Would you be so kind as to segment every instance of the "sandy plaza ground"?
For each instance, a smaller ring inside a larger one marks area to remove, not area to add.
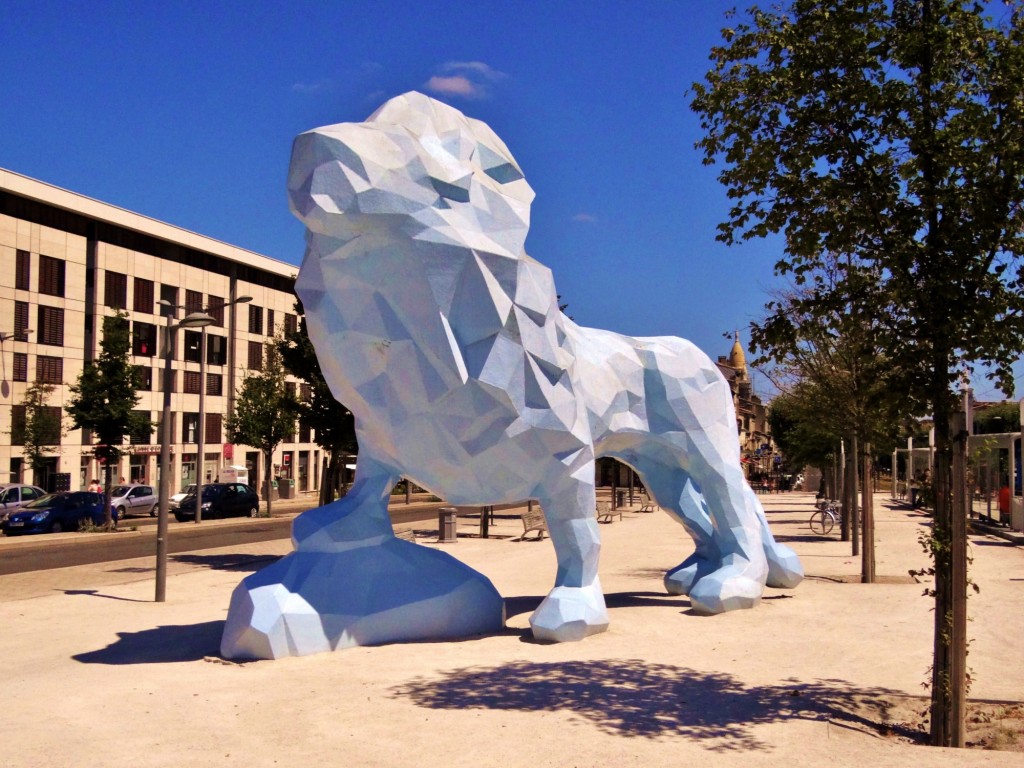
[[[800,553],[808,578],[794,591],[769,590],[756,609],[708,617],[691,612],[687,598],[665,595],[660,576],[693,549],[685,534],[666,514],[626,511],[623,520],[604,525],[601,576],[612,620],[609,631],[577,643],[549,645],[532,641],[527,618],[553,583],[555,560],[551,543],[514,540],[523,527],[512,516],[497,519],[490,538],[479,539],[473,519],[461,521],[459,543],[439,545],[431,523],[415,524],[421,544],[443,548],[489,576],[507,601],[507,629],[497,634],[451,642],[393,645],[276,661],[233,663],[218,658],[219,641],[231,591],[241,577],[291,549],[287,540],[172,556],[167,603],[154,604],[152,558],[0,577],[0,703],[0,766],[565,766],[1024,765],[1024,752],[934,749],[911,743],[902,725],[909,713],[924,711],[932,642],[932,602],[907,572],[927,564],[917,539],[929,518],[877,496],[878,584],[863,585],[849,543],[813,535],[807,525],[814,501],[809,493],[762,495],[775,535]],[[1024,699],[1024,548],[993,537],[971,534],[972,577],[981,590],[970,598],[972,698],[1011,705]]]

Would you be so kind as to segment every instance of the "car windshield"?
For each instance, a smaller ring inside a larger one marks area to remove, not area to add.
[[[112,497],[120,497],[126,495],[130,489],[130,486],[122,485],[118,485],[113,488],[111,492]]]
[[[47,508],[51,506],[60,498],[60,494],[47,494],[24,505],[23,506],[24,509]]]

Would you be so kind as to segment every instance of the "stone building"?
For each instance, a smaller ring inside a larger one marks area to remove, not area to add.
[[[162,299],[180,307],[177,317],[193,311],[209,311],[216,323],[206,329],[206,361],[201,360],[201,331],[179,330],[173,356],[171,489],[176,490],[194,481],[202,463],[205,480],[214,480],[225,464],[251,467],[250,481],[261,487],[262,462],[253,447],[229,444],[224,426],[246,371],[260,369],[266,358],[266,346],[278,330],[296,328],[293,287],[297,267],[0,168],[0,482],[21,480],[52,488],[59,477],[75,490],[101,475],[89,433],[72,429],[63,409],[86,362],[98,357],[103,318],[121,312],[127,313],[141,399],[138,407],[156,423],[163,407],[163,342],[169,311],[157,302]],[[43,468],[35,473],[26,464],[20,445],[12,445],[12,429],[24,415],[25,390],[35,380],[54,386],[47,404],[64,422]],[[280,445],[274,457],[277,475],[293,480],[296,492],[317,488],[320,453],[309,430],[297,426],[291,440]],[[156,485],[158,481],[159,432],[132,437],[114,477]],[[197,457],[201,383],[205,374],[205,456]],[[300,394],[305,384],[293,379],[290,384]],[[248,303],[223,304],[250,296]]]

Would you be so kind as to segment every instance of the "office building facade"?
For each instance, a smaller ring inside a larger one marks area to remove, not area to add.
[[[216,321],[206,329],[206,361],[201,360],[202,331],[180,329],[173,348],[171,489],[176,490],[195,480],[198,472],[213,482],[225,465],[248,466],[251,482],[262,488],[263,460],[254,447],[230,444],[225,425],[246,372],[262,369],[274,335],[297,326],[293,285],[299,268],[0,168],[0,482],[33,482],[48,489],[63,481],[76,490],[102,474],[90,433],[72,429],[64,410],[85,363],[98,358],[104,318],[124,313],[131,329],[131,355],[141,399],[137,407],[157,424],[163,408],[164,339],[170,311],[179,319],[190,312],[207,311]],[[34,381],[50,386],[45,402],[50,413],[61,418],[61,429],[54,432],[43,467],[32,469],[18,444],[25,415],[25,395]],[[280,444],[273,458],[276,474],[298,493],[318,488],[320,453],[309,430],[297,424],[290,440]],[[157,485],[159,477],[160,430],[126,438],[124,455],[114,477]],[[201,387],[205,373],[205,451],[198,456]],[[290,376],[288,385],[301,397],[306,385]],[[169,311],[159,300],[179,307]]]

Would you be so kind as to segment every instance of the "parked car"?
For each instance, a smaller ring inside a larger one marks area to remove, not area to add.
[[[46,495],[44,490],[36,486],[11,483],[0,484],[0,523],[8,517],[10,513],[19,508],[28,502]]]
[[[124,517],[130,514],[148,514],[152,517],[157,515],[159,500],[152,486],[136,484],[114,486],[111,491],[111,506],[118,510],[120,517]]]
[[[48,494],[25,504],[20,509],[13,511],[1,526],[5,535],[15,535],[37,533],[75,531],[81,527],[82,522],[88,520],[97,525],[104,523],[104,500],[102,494],[85,491]],[[117,510],[112,510],[115,522],[118,518]]]
[[[216,483],[203,486],[202,499],[202,512],[204,517],[213,518],[231,516],[243,516],[254,517],[258,516],[259,497],[249,486],[239,483]],[[194,492],[182,499],[174,513],[179,523],[194,519],[195,513],[196,496]]]
[[[180,502],[186,497],[190,495],[194,497],[196,489],[196,484],[189,484],[185,489],[170,496],[169,501],[169,507],[172,511],[176,509],[180,506]]]

